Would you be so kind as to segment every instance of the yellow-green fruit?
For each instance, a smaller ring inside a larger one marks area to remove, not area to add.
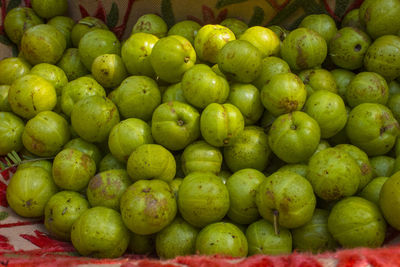
[[[389,178],[390,177],[376,177],[369,182],[358,195],[359,196],[372,202],[379,207],[380,192],[384,184]]]
[[[163,37],[167,34],[168,28],[168,27],[165,21],[159,16],[155,14],[145,14],[138,18],[138,19],[132,29],[132,34],[138,33],[140,32],[152,34],[158,37],[159,38]]]
[[[17,79],[29,73],[31,66],[29,63],[22,58],[16,57],[11,57],[9,58],[5,58],[0,61],[0,85],[10,85]]]
[[[171,153],[166,149],[160,145],[154,144],[143,144],[134,150],[129,157],[127,164],[127,170],[130,177],[133,181],[136,181],[146,179],[159,179],[164,181],[169,182],[175,177],[176,169],[176,164],[175,159]]]
[[[13,151],[17,151],[21,150],[23,146],[22,141],[22,134],[25,126],[23,121],[17,116],[10,112],[0,112],[0,155],[6,155]]]
[[[54,112],[50,111],[43,111],[27,122],[22,136],[22,140],[24,145],[27,150],[36,155],[44,157],[55,156],[70,139],[70,131],[68,126],[68,122],[61,116]]]
[[[179,22],[175,24],[169,29],[168,34],[169,35],[179,35],[186,38],[187,40],[191,42],[192,46],[194,43],[194,41],[199,29],[201,28],[200,24],[194,21],[190,20],[185,20]]]
[[[53,85],[56,91],[57,95],[61,95],[62,90],[64,86],[68,83],[68,79],[64,71],[60,68],[54,65],[53,65],[46,63],[42,63],[34,66],[31,70],[30,74],[34,74],[40,76],[45,79]]]
[[[326,14],[312,14],[307,16],[301,21],[301,22],[299,26],[313,30],[318,33],[325,39],[328,44],[330,41],[335,35],[337,31],[336,23],[332,17]]]
[[[226,18],[219,24],[221,25],[229,28],[235,35],[236,39],[237,39],[248,29],[248,25],[246,23],[239,19],[235,18]]]
[[[113,169],[126,169],[126,165],[125,162],[122,162],[118,160],[110,153],[108,153],[108,154],[104,156],[100,162],[99,167],[99,172],[101,172]]]
[[[182,169],[185,175],[187,175],[192,172],[209,172],[217,174],[221,171],[221,167],[223,159],[221,151],[217,148],[210,145],[206,141],[201,140],[201,141],[194,142],[186,147],[183,152],[181,158]]]
[[[104,87],[109,88],[113,88],[119,85],[127,76],[127,72],[124,63],[119,55],[111,54],[104,54],[97,57],[93,62],[91,71],[95,79]]]
[[[307,95],[309,96],[313,94],[315,92],[319,90],[326,90],[336,94],[338,90],[337,91],[337,86],[334,78],[332,74],[328,71],[324,69],[317,68],[315,69],[310,69],[304,70],[299,73],[299,76],[304,83],[307,91]]]
[[[259,26],[254,26],[249,28],[240,36],[239,40],[244,40],[249,42],[258,49],[261,53],[263,58],[268,56],[275,55],[279,55],[280,45],[280,41],[278,36],[271,30],[267,28]]]
[[[399,192],[400,186],[400,172],[397,172],[391,176],[383,185],[381,189],[379,201],[379,205],[384,217],[389,224],[396,229],[400,229],[400,219],[399,215],[400,207],[399,202],[400,204]]]
[[[65,73],[68,78],[69,82],[83,76],[89,74],[89,71],[80,60],[79,51],[77,48],[68,48],[70,49],[66,49],[63,55],[57,64],[57,66],[61,68]]]
[[[0,112],[11,112],[12,110],[8,100],[9,88],[11,87],[8,85],[0,85]]]
[[[76,138],[71,140],[66,144],[65,143],[64,148],[73,148],[87,154],[92,157],[96,164],[97,167],[102,159],[102,155],[100,149],[94,144],[86,141],[80,138]]]
[[[39,217],[44,214],[45,206],[49,199],[57,192],[57,188],[52,179],[51,173],[40,167],[33,166],[18,171],[14,174],[7,187],[6,193],[7,201],[11,208],[19,215],[25,217]]]
[[[66,40],[66,42],[67,48],[72,47],[71,32],[75,24],[75,22],[72,18],[65,16],[57,16],[55,17],[54,17],[47,22],[47,24],[55,26],[64,36]]]
[[[30,119],[42,111],[51,110],[55,107],[57,102],[57,98],[56,91],[53,85],[43,78],[37,75],[28,74],[16,80],[12,85],[9,90],[8,100],[12,109],[14,113],[26,119]]]
[[[40,17],[48,19],[57,16],[65,14],[68,8],[68,1],[66,0],[32,0],[31,3],[33,9]]]
[[[73,47],[77,48],[79,45],[80,39],[87,33],[94,30],[99,29],[108,29],[107,25],[101,20],[97,18],[88,16],[79,20],[74,26],[71,31],[71,38],[73,46]]]

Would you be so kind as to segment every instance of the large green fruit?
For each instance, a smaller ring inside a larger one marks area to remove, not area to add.
[[[124,63],[119,55],[113,54],[102,54],[94,59],[91,70],[93,77],[103,86],[107,88],[114,88],[120,85],[120,84],[127,76],[127,72]]]
[[[316,32],[312,30],[304,28],[299,28],[290,32],[282,44],[281,50],[281,54],[282,58],[286,61],[293,70],[300,70],[307,69],[320,66],[324,61],[327,55],[327,44],[324,38]]]
[[[265,27],[258,26],[254,26],[249,28],[240,36],[240,40],[244,40],[247,41],[257,48],[261,53],[263,58],[273,55],[278,55],[280,48],[280,41],[277,35],[271,30]]]
[[[369,182],[358,195],[359,196],[372,202],[379,207],[380,207],[380,202],[379,204],[381,190],[384,184],[389,178],[390,177],[376,177]]]
[[[143,180],[148,179],[158,179],[162,180],[166,182],[170,182],[175,176],[176,172],[176,164],[175,159],[171,153],[166,149],[162,146],[157,144],[144,144],[137,147],[131,154],[127,162],[127,170],[130,177],[133,181]]]
[[[17,171],[11,179],[7,187],[6,193],[7,201],[11,208],[19,215],[25,217],[39,217],[44,215],[45,206],[49,199],[57,192],[57,188],[52,179],[51,173],[41,167],[31,166]]]
[[[318,68],[314,68],[316,69],[310,69],[304,70],[299,73],[299,76],[305,85],[307,92],[308,96],[312,95],[315,91],[321,90],[325,90],[329,91],[333,93],[337,93],[337,86],[333,76],[330,72],[324,69]]]
[[[41,63],[48,63],[53,64],[57,63],[63,54],[66,47],[66,42],[65,38],[61,32],[57,30],[57,28],[51,25],[45,24],[39,24],[27,30],[22,37],[20,50],[24,58],[33,65]]]
[[[374,41],[369,48],[364,58],[364,65],[367,71],[375,72],[381,75],[388,80],[392,80],[400,76],[400,37],[393,35],[387,35],[379,38]]]
[[[337,200],[347,196],[351,196],[356,193],[359,187],[362,174],[359,166],[354,158],[343,149],[335,148],[327,148],[312,156],[309,162],[309,166],[307,174],[307,178],[312,185],[316,195],[321,198],[328,201]]]
[[[193,46],[195,38],[201,26],[200,24],[194,21],[190,20],[185,20],[183,21],[178,22],[171,27],[168,32],[168,35],[179,35],[187,39]],[[225,26],[227,25],[222,25]]]
[[[10,112],[0,112],[0,155],[6,155],[13,151],[17,151],[17,152],[23,148],[22,137],[25,125],[23,121],[17,116]],[[222,161],[222,154],[221,156],[221,163]]]
[[[178,216],[173,222],[158,233],[156,239],[156,247],[157,255],[162,259],[167,259],[174,258],[178,256],[191,255],[195,253],[195,248],[196,238],[199,230],[180,218]]]
[[[130,36],[122,45],[121,52],[121,56],[124,63],[129,74],[134,75],[144,75],[152,78],[155,74],[150,62],[150,55],[154,46],[159,39],[154,35],[147,33],[137,33]]]
[[[321,138],[329,138],[337,134],[341,130],[345,127],[347,120],[347,113],[344,102],[340,96],[326,90],[318,90],[309,97],[306,102],[304,111],[315,120],[318,124],[320,128],[321,132]]]
[[[355,145],[366,152],[370,156],[382,155],[391,150],[395,143],[396,139],[400,132],[400,128],[398,123],[393,116],[392,112],[387,107],[380,104],[372,103],[364,103],[357,106],[350,112],[346,128],[347,134],[352,144]]]
[[[201,140],[201,141],[194,142],[187,146],[184,150],[181,157],[182,170],[185,175],[194,172],[210,172],[217,175],[221,171],[221,167],[223,159],[221,151],[217,148],[210,145],[206,141]]]
[[[97,167],[99,164],[102,158],[102,154],[99,148],[94,144],[86,141],[80,138],[76,138],[71,140],[63,146],[65,147],[63,148],[73,148],[78,150],[84,153],[89,155],[95,162]]]
[[[196,53],[193,47],[189,41],[183,37],[178,35],[170,35],[170,36],[162,38],[155,44],[152,51],[150,55],[150,62],[155,72],[160,78],[162,80],[171,83],[175,83],[179,82],[182,78],[183,74],[192,67],[193,67],[196,61]]]
[[[130,180],[126,171],[121,169],[117,170],[113,169],[98,173],[90,179],[86,191],[87,198],[89,202],[92,207],[99,206],[107,207],[119,211],[120,209],[120,200],[122,195],[131,184],[131,180]]]
[[[328,228],[333,237],[345,248],[364,247],[369,247],[373,248],[380,247],[383,243],[385,237],[386,227],[386,223],[377,206],[369,201],[359,197],[350,197],[342,200],[335,204],[330,213],[328,219]]]
[[[339,30],[333,38],[329,44],[329,54],[334,64],[342,68],[350,70],[354,70],[359,68],[363,66],[363,60],[366,53],[371,43],[371,39],[367,34],[360,30],[356,28],[346,27]]]
[[[168,27],[165,21],[159,16],[155,14],[144,14],[138,18],[135,24],[132,29],[132,34],[139,33],[145,33],[152,34],[158,37],[159,38],[163,37],[167,34],[168,28]]]
[[[269,83],[265,84],[262,88],[261,93],[261,101],[264,106],[272,115],[277,116],[282,114],[291,112],[301,110],[306,100],[307,92],[303,83],[300,78],[296,75],[291,73],[284,73],[280,74],[277,74],[272,77]]]
[[[292,251],[292,237],[291,233],[288,229],[280,227],[279,230],[279,234],[275,233],[274,225],[267,221],[262,219],[249,225],[246,231],[246,236],[248,243],[249,256],[250,255],[262,254],[273,255],[290,254]]]
[[[263,182],[258,187],[256,195],[256,202],[260,215],[269,222],[277,223],[282,226],[288,228],[296,228],[301,226],[311,220],[316,204],[316,198],[314,194],[313,189],[309,181],[305,178],[291,171],[279,171],[264,179]]]
[[[47,24],[55,26],[64,36],[66,41],[66,47],[68,48],[72,47],[72,45],[71,32],[75,24],[75,22],[72,18],[65,16],[57,16],[50,19],[47,23]]]
[[[154,80],[148,77],[144,76],[131,76],[126,78],[117,89],[113,91],[115,95],[114,96],[113,101],[117,106],[123,118],[136,118],[141,119],[145,121],[150,121],[152,116],[153,112],[161,102],[161,94],[157,84]]]
[[[324,38],[328,44],[335,35],[337,31],[336,23],[332,17],[326,14],[312,14],[307,16],[301,21],[301,22],[299,26],[313,30],[319,34]]]
[[[25,7],[18,7],[9,11],[6,16],[4,20],[4,28],[5,32],[12,42],[19,45],[23,35],[25,31],[34,26],[43,23],[43,20],[38,16],[35,13],[31,8]]]
[[[180,213],[185,220],[196,227],[203,227],[211,223],[220,221],[226,214],[229,208],[230,203],[228,190],[219,177],[209,172],[193,172],[186,176],[183,180],[178,192],[178,206]]]
[[[14,113],[26,119],[30,119],[39,113],[43,111],[51,110],[55,107],[57,102],[57,98],[56,91],[53,85],[43,78],[37,75],[28,74],[19,78],[13,83],[9,89],[8,98],[9,103]]]
[[[205,108],[202,113],[200,119],[200,128],[202,136],[208,143],[214,146],[219,147],[231,145],[238,137],[244,128],[244,120],[243,116],[238,108],[231,104],[222,104],[212,103]]]
[[[399,192],[400,188],[400,172],[397,172],[389,178],[383,185],[380,192],[379,202],[379,206],[386,220],[390,225],[396,229],[400,229],[400,215],[399,217],[400,207],[400,196]]]
[[[200,136],[200,115],[198,111],[190,105],[176,101],[171,101],[173,102],[164,103],[158,106],[153,112],[151,124],[151,131],[155,141],[170,150],[181,150],[194,141]]]
[[[82,62],[87,69],[91,70],[93,61],[99,56],[105,54],[115,54],[120,55],[121,45],[114,33],[108,30],[102,29],[96,29],[84,34],[79,43],[79,54]]]
[[[384,35],[395,34],[399,33],[400,27],[400,23],[398,19],[400,15],[400,2],[397,0],[367,0],[360,6],[359,13],[359,17],[362,24],[366,29],[369,35],[374,39]]]
[[[225,78],[222,77],[213,72],[211,68],[204,64],[197,64],[189,70],[183,75],[182,82],[181,84],[184,97],[186,101],[195,107],[203,109],[208,105],[212,103],[224,103],[228,97],[229,93],[229,85]]]
[[[214,223],[207,226],[202,229],[197,236],[195,248],[197,253],[204,255],[213,255],[217,254],[226,256],[237,257],[246,257],[248,253],[248,245],[246,237],[242,231],[238,227],[233,224],[224,222],[217,222],[219,223]]]
[[[71,232],[71,241],[76,250],[83,256],[90,256],[100,258],[116,258],[122,256],[128,246],[130,237],[129,232],[121,218],[121,215],[116,211],[112,209],[104,207],[95,207],[85,211],[73,224]]]
[[[294,248],[299,251],[306,251],[314,253],[319,253],[324,252],[329,250],[333,250],[337,247],[337,243],[336,243],[328,229],[328,219],[329,213],[327,210],[319,209],[315,209],[312,219],[304,225],[296,229],[292,229],[293,243]]]
[[[232,145],[224,147],[224,158],[225,162],[231,171],[235,172],[241,169],[249,168],[253,168],[260,171],[264,171],[268,164],[271,152],[268,142],[268,137],[262,128],[255,126],[249,126],[245,128]]]
[[[263,58],[262,63],[260,75],[252,82],[257,88],[261,91],[264,85],[268,84],[274,75],[284,73],[289,73],[290,71],[290,67],[285,61],[278,57],[270,56],[271,57],[267,57]]]
[[[79,218],[82,213],[86,211],[90,207],[88,202],[83,196],[76,192],[70,191],[62,191],[55,194],[50,198],[45,207],[44,220],[44,225],[51,235],[57,238],[62,240],[69,241],[72,227],[73,223]]]
[[[145,122],[139,119],[134,118],[130,118],[120,122],[112,128],[108,138],[108,146],[111,152],[119,161],[126,162],[133,151],[138,147],[143,144],[148,144],[153,143],[153,139],[151,133],[151,129],[149,125]]]
[[[62,90],[64,86],[68,83],[68,79],[64,71],[60,68],[54,65],[46,63],[42,63],[34,66],[31,70],[30,74],[34,74],[40,76],[45,79],[53,85],[55,89],[58,96],[61,95]]]
[[[346,101],[346,97],[345,97],[347,89],[347,87],[356,74],[348,70],[342,69],[335,69],[331,71],[331,73],[334,79],[337,86],[337,93],[342,97],[343,101]]]
[[[178,101],[184,103],[188,103],[185,98],[183,92],[181,84],[183,83],[179,82],[181,83],[176,83],[169,86],[166,89],[162,95],[162,103],[164,103],[172,101]]]
[[[306,160],[311,157],[317,148],[320,141],[321,132],[318,123],[311,117],[305,113],[300,111],[295,111],[295,112],[282,115],[277,118],[273,123],[269,132],[269,145],[274,154],[287,163],[298,163]]]
[[[229,42],[236,39],[234,33],[228,28],[220,25],[216,25],[208,24],[199,29],[194,41],[194,45],[195,51],[197,55],[200,60],[205,61],[212,63],[217,63],[218,55],[220,50]]]
[[[229,177],[227,181],[226,186],[229,192],[230,202],[230,207],[228,211],[227,216],[233,221],[240,224],[249,224],[254,222],[259,218],[259,214],[256,203],[256,194],[258,186],[266,179],[265,175],[258,171],[254,169],[243,169],[236,172]]]
[[[375,177],[379,177],[381,176],[386,177],[390,177],[393,173],[394,175],[394,169],[396,161],[394,158],[387,156],[376,156],[370,158],[370,163],[372,168],[373,176]]]
[[[307,173],[308,169],[308,165],[304,164],[287,164],[278,169],[280,170],[278,171],[290,171],[298,174],[306,178]]]
[[[259,75],[261,71],[262,63],[262,53],[253,45],[249,42],[244,40],[233,40],[228,43],[219,51],[217,61],[219,69],[226,75],[228,79],[238,82],[245,83],[249,83],[256,79]]]
[[[65,73],[68,78],[69,82],[76,79],[82,76],[89,74],[89,70],[85,67],[80,58],[79,54],[79,50],[76,48],[68,48],[70,49],[66,49],[63,55],[57,64],[57,66],[61,68]]]
[[[17,79],[29,73],[31,68],[31,65],[22,58],[16,57],[8,57],[10,58],[5,58],[0,61],[0,85],[10,85]]]
[[[97,18],[88,16],[81,19],[76,23],[72,29],[71,34],[71,38],[73,46],[77,48],[82,37],[87,33],[94,30],[99,29],[108,29],[107,25],[101,20]]]
[[[89,142],[101,142],[106,141],[112,128],[120,121],[118,110],[112,101],[105,97],[97,96],[90,96],[80,100],[74,106],[71,113],[71,123],[73,128],[80,137]]]
[[[361,72],[356,75],[351,81],[347,87],[346,94],[346,99],[348,104],[352,107],[356,106],[363,103],[378,103],[384,105],[387,103],[389,96],[389,91],[387,83],[385,79],[380,75],[376,73],[372,72]]]
[[[120,202],[120,207],[123,221],[128,228],[134,233],[143,235],[152,234],[158,232],[171,223],[175,217],[177,210],[177,206],[174,194],[166,182],[159,180],[149,180],[151,181],[141,180],[136,182],[128,188],[122,196]]]
[[[33,9],[40,17],[48,19],[57,16],[62,15],[66,13],[68,8],[68,1],[66,0],[32,0],[31,3]]]
[[[66,120],[61,116],[54,112],[50,111],[43,111],[27,122],[24,131],[22,135],[22,140],[24,145],[27,150],[36,155],[44,157],[55,156],[70,139],[70,132],[68,124]]]

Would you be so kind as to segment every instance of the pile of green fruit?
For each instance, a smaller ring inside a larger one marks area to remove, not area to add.
[[[0,60],[0,155],[29,158],[21,161],[7,188],[7,199],[11,208],[22,217],[44,217],[45,227],[54,238],[71,241],[79,254],[96,257],[120,257],[126,251],[141,254],[156,253],[161,259],[193,254],[217,254],[244,257],[248,255],[292,253],[292,249],[316,253],[338,248],[379,247],[384,243],[387,223],[400,231],[400,109],[400,0],[366,0],[359,8],[347,14],[339,29],[331,17],[322,14],[306,16],[296,30],[288,31],[278,26],[252,28],[236,18],[225,19],[220,25],[200,25],[193,21],[182,21],[169,28],[159,15],[147,14],[138,19],[129,38],[121,43],[102,21],[89,16],[76,22],[65,16],[68,1],[32,1],[32,8],[16,8],[7,13],[4,26],[10,40],[19,46],[20,55]]]

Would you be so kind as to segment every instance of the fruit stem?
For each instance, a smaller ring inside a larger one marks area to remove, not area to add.
[[[280,233],[279,228],[278,217],[279,219],[279,211],[275,210],[273,212],[274,228],[275,234],[279,236]]]

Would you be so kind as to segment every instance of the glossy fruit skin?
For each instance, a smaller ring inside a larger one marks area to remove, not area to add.
[[[228,101],[237,107],[241,112],[244,117],[245,121],[245,125],[251,125],[256,123],[261,117],[263,113],[264,108],[261,102],[260,93],[256,87],[251,84],[244,84],[236,83],[230,85],[230,91]]]
[[[388,152],[394,146],[396,139],[400,131],[399,123],[394,118],[392,112],[387,107],[380,104],[372,103],[364,103],[357,106],[350,112],[346,129],[347,134],[352,144],[355,145],[366,152],[370,156],[382,155]]]
[[[395,0],[365,0],[359,9],[359,18],[363,26],[365,26],[368,34],[374,39],[384,35],[397,34],[400,29],[400,22],[397,20],[400,15],[400,3]]]
[[[98,173],[90,179],[86,190],[86,194],[89,202],[92,207],[99,206],[107,207],[119,211],[120,209],[120,200],[123,194],[127,188],[131,185],[131,181],[128,176],[127,172],[124,170],[107,170],[109,171],[100,172]]]
[[[145,122],[139,119],[134,118],[130,118],[120,122],[112,128],[108,138],[108,146],[111,152],[119,161],[126,162],[133,151],[138,147],[143,144],[148,144],[153,143],[153,139],[151,133],[151,129],[149,125]]]
[[[322,64],[325,59],[327,55],[327,45],[325,39],[317,33],[311,30],[304,28],[298,28],[298,29],[291,31],[282,44],[281,51],[282,58],[287,62],[292,70],[301,70],[316,67]]]
[[[375,72],[381,75],[389,81],[394,79],[400,76],[400,58],[399,54],[400,50],[400,37],[393,35],[387,35],[379,38],[374,41],[369,48],[364,58],[364,65],[367,71]]]
[[[25,217],[39,217],[43,215],[46,203],[57,191],[57,188],[52,179],[51,173],[40,167],[33,166],[31,167],[25,168],[15,172],[7,187],[6,193],[7,201],[11,208],[19,215]]]
[[[175,176],[176,170],[176,164],[175,159],[171,153],[167,149],[160,145],[156,144],[144,144],[137,147],[131,154],[127,162],[127,170],[130,177],[133,181],[148,179],[157,179],[162,180],[166,182],[170,182]]]
[[[99,56],[103,54],[115,54],[120,55],[121,49],[121,45],[114,33],[108,30],[102,29],[96,29],[91,31],[84,35],[81,39],[78,47],[81,60],[87,69],[91,70],[92,64],[95,59]]]
[[[124,63],[119,55],[113,54],[104,54],[95,58],[92,65],[91,72],[94,77],[103,87],[108,88],[113,88],[119,86],[122,81],[128,76]]]
[[[261,91],[264,85],[268,84],[273,76],[277,74],[285,73],[289,73],[290,72],[290,68],[288,64],[283,60],[280,58],[273,56],[269,56],[271,57],[267,57],[263,58],[261,65],[261,70],[260,75],[251,83],[254,85]]]
[[[118,88],[114,92],[115,96],[112,101],[117,105],[119,111],[124,118],[136,118],[141,119],[145,121],[150,121],[153,112],[158,106],[161,102],[161,94],[157,84],[154,80],[148,77],[144,76],[130,76],[124,80]]]
[[[23,148],[22,137],[25,125],[23,121],[17,116],[10,112],[0,112],[0,140],[2,140],[0,143],[0,155],[6,155],[13,151],[17,152]],[[221,162],[222,160],[222,154],[221,156]]]
[[[152,34],[158,37],[159,38],[166,36],[168,29],[168,27],[165,21],[159,16],[155,14],[147,14],[140,16],[135,24],[132,29],[132,34],[143,32],[144,33]]]
[[[198,23],[194,21],[190,20],[185,20],[179,22],[175,24],[169,29],[168,34],[169,35],[179,35],[185,38],[193,45],[194,45],[194,41],[197,34],[201,27],[202,26]]]
[[[0,61],[0,85],[10,85],[17,79],[29,73],[31,68],[31,65],[25,60],[21,58],[17,57],[8,57],[10,58],[5,58]]]
[[[85,211],[90,208],[88,201],[80,194],[76,192],[70,191],[62,191],[53,195],[49,200],[46,205],[44,214],[45,218],[44,220],[44,224],[46,228],[50,233],[54,237],[61,240],[70,241],[70,236],[72,225],[80,216]]]
[[[119,161],[110,153],[109,153],[103,157],[100,162],[99,167],[99,172],[101,172],[114,169],[126,169],[126,164],[123,162]]]
[[[77,102],[74,106],[71,113],[71,123],[73,128],[81,138],[89,142],[102,142],[107,140],[109,134],[112,129],[120,120],[118,110],[112,101],[104,97],[95,95],[87,97]]]
[[[97,166],[98,166],[102,158],[102,154],[99,148],[94,144],[86,141],[80,138],[76,138],[71,140],[63,146],[65,147],[63,148],[73,148],[78,150],[84,153],[89,155],[95,161],[96,165]]]
[[[384,184],[389,178],[390,177],[376,177],[369,182],[358,195],[359,196],[370,201],[379,207],[380,192]]]
[[[381,176],[386,177],[390,177],[393,173],[394,175],[394,168],[396,160],[394,158],[387,156],[376,156],[370,158],[370,163],[372,168],[373,176],[375,177],[379,177]]]
[[[293,246],[296,250],[301,251],[306,251],[314,253],[319,253],[330,250],[334,250],[337,246],[337,242],[333,238],[331,234],[328,229],[328,221],[329,211],[321,209],[316,209],[313,216],[311,220],[304,225],[296,229],[292,229],[293,242]]]
[[[30,119],[42,111],[51,110],[55,107],[57,100],[56,92],[52,84],[47,81],[41,77],[36,75],[28,74],[19,78],[13,83],[9,90],[8,100],[12,109],[14,113],[26,119]]]
[[[41,24],[32,27],[27,30],[22,37],[20,50],[26,60],[33,65],[41,63],[45,63],[56,64],[63,54],[66,47],[66,42],[64,37],[62,33],[55,27],[51,25],[45,24]]]
[[[389,224],[396,229],[400,229],[400,219],[398,215],[399,207],[398,203],[400,202],[398,191],[399,191],[399,187],[400,173],[398,172],[390,177],[383,185],[381,189],[379,200],[379,206],[381,210],[384,217]]]
[[[337,86],[337,93],[342,97],[343,101],[346,101],[346,97],[345,97],[348,85],[355,76],[356,74],[350,71],[343,69],[335,69],[331,71],[331,73],[334,79]]]
[[[237,40],[248,28],[248,26],[246,23],[239,19],[235,18],[226,18],[219,24],[226,27],[230,29],[234,34]]]
[[[202,229],[197,236],[195,248],[198,253],[202,255],[214,255],[216,254],[234,257],[246,257],[248,253],[248,244],[245,236],[243,232],[236,226],[234,224],[222,222],[217,222],[219,223],[214,223],[207,226]]]
[[[178,35],[170,35],[159,40],[154,46],[152,51],[150,55],[150,62],[155,72],[160,78],[160,79],[169,83],[175,83],[180,82],[184,73],[192,67],[193,67],[196,61],[197,56],[195,51],[193,47],[189,41],[183,37]]]
[[[249,225],[246,231],[246,236],[248,243],[249,256],[258,254],[275,255],[290,254],[292,251],[292,237],[291,233],[288,229],[281,227],[279,229],[279,235],[275,235],[273,224],[263,219],[261,219]]]
[[[305,113],[300,111],[297,111],[279,116],[273,123],[269,132],[269,145],[272,151],[281,159],[287,163],[298,163],[306,160],[311,157],[317,148],[320,141],[321,131],[317,122],[311,117]]]
[[[8,85],[0,85],[0,112],[11,112],[12,110],[8,100],[9,88],[11,87]]]
[[[218,54],[221,49],[229,42],[236,39],[234,33],[228,28],[220,25],[216,25],[208,24],[199,29],[194,41],[194,45],[195,51],[197,55],[200,60],[205,61],[212,63],[217,63]]]
[[[204,64],[196,64],[183,75],[181,84],[183,95],[187,102],[197,108],[203,109],[212,103],[224,103],[228,97],[229,93],[229,85],[225,78],[222,77],[213,72],[211,68]]]
[[[316,195],[321,198],[328,201],[337,200],[355,194],[358,190],[361,178],[361,171],[355,159],[342,149],[336,148],[327,148],[312,156],[309,162],[309,168],[306,176],[312,185]]]
[[[40,17],[48,19],[56,16],[65,14],[68,8],[68,1],[66,0],[32,0],[31,2],[32,8]]]
[[[245,83],[249,83],[256,79],[259,75],[261,71],[262,55],[260,51],[253,45],[249,42],[244,40],[233,40],[228,43],[219,51],[217,61],[219,69],[226,75],[229,80],[233,80],[237,82]]]
[[[129,232],[123,222],[119,213],[112,209],[104,207],[95,207],[87,210],[76,220],[72,227],[71,234],[71,241],[77,251],[84,256],[90,256],[98,258],[116,258],[122,256],[129,244]]]
[[[178,101],[184,103],[188,103],[185,98],[183,94],[182,86],[181,81],[180,83],[176,83],[169,86],[167,88],[162,95],[162,103],[166,103],[172,101]]]
[[[31,8],[25,7],[18,7],[8,11],[4,21],[4,28],[5,32],[12,42],[16,44],[20,44],[20,42],[25,31],[34,26],[43,23],[43,20],[38,16],[35,13]]]
[[[253,126],[247,126],[238,137],[232,145],[224,147],[224,158],[225,162],[231,171],[235,172],[241,169],[250,168],[255,169],[259,171],[264,171],[268,164],[271,153],[271,150],[268,143],[268,136],[261,127]]]
[[[107,25],[101,20],[95,17],[89,17],[91,16],[80,19],[76,24],[75,24],[71,31],[71,38],[73,46],[74,47],[78,48],[81,38],[87,33],[94,30],[99,29],[108,29]]]
[[[69,81],[71,81],[83,76],[89,74],[89,71],[80,60],[79,51],[77,48],[68,48],[70,49],[66,49],[63,55],[59,61],[58,60],[57,66],[61,68],[65,73]]]
[[[54,65],[53,65],[46,63],[41,63],[36,65],[31,69],[30,74],[34,74],[39,76],[45,79],[53,85],[55,89],[58,96],[61,95],[62,89],[68,82],[67,76],[66,75],[62,69]]]
[[[221,151],[217,148],[210,145],[206,141],[200,140],[202,141],[197,141],[190,144],[185,148],[181,156],[181,164],[183,173],[186,175],[193,172],[210,172],[216,175],[221,172],[221,167],[223,159]]]
[[[335,22],[332,18],[331,16],[324,14],[312,14],[307,16],[301,21],[301,22],[299,26],[313,30],[318,33],[325,39],[328,44],[335,35],[337,31],[337,28]]]
[[[122,196],[120,202],[120,207],[123,221],[128,228],[134,233],[143,235],[152,234],[158,232],[168,225],[172,222],[177,212],[177,206],[174,194],[166,182],[159,180],[152,180],[148,181],[144,180],[140,180],[131,185]]]
[[[330,72],[324,69],[318,68],[314,68],[316,69],[310,69],[304,70],[299,73],[299,76],[304,83],[307,91],[307,95],[309,96],[313,94],[315,92],[319,90],[325,90],[329,91],[333,93],[337,93],[337,86],[333,76]]]
[[[191,255],[195,253],[195,244],[197,235],[199,230],[188,223],[181,218],[177,217],[173,222],[158,233],[156,237],[156,247],[157,255],[162,259],[170,259],[174,258],[178,256]]]
[[[154,46],[159,39],[157,36],[147,33],[140,33],[132,34],[122,45],[121,52],[121,56],[124,63],[129,74],[134,75],[142,75],[150,77],[153,77],[155,74],[154,70],[150,62],[150,55]]]
[[[333,38],[329,44],[329,53],[330,57],[335,65],[339,67],[344,68],[350,70],[354,70],[359,68],[363,66],[363,60],[366,53],[371,43],[371,39],[367,34],[357,28],[346,27],[339,30]]]
[[[305,178],[295,173],[288,171],[278,171],[267,177],[258,187],[256,195],[256,202],[260,215],[266,220],[270,222],[274,222],[274,213],[278,213],[278,221],[280,225],[286,228],[296,228],[308,222],[312,217],[316,204],[316,199],[310,182]]]
[[[333,237],[345,248],[364,247],[369,247],[373,248],[380,247],[384,241],[386,229],[386,223],[377,206],[369,201],[359,197],[350,197],[342,200],[335,204],[328,218],[328,228]]]
[[[321,138],[330,138],[336,134],[345,127],[347,120],[347,113],[344,102],[340,96],[331,92],[324,90],[319,90],[314,93],[308,98],[304,108],[305,113],[306,113],[316,120],[320,128],[321,132]]]
[[[179,211],[183,218],[192,225],[196,227],[203,227],[211,223],[220,221],[226,214],[229,208],[230,203],[228,190],[219,177],[209,172],[192,172],[184,178],[179,188],[177,200]]]
[[[307,92],[303,83],[300,78],[296,75],[291,73],[284,73],[280,74],[277,74],[273,76],[268,84],[264,85],[261,91],[261,101],[264,106],[272,115],[277,116],[294,111],[301,110],[306,100]]]
[[[273,55],[278,55],[280,48],[280,41],[277,35],[271,30],[267,28],[259,26],[254,26],[249,28],[240,36],[239,40],[244,40],[249,42],[257,48],[261,53],[263,58]]]
[[[356,106],[363,103],[378,103],[384,105],[387,103],[389,96],[389,91],[388,86],[385,79],[380,75],[376,73],[372,72],[361,72],[356,75],[351,81],[347,87],[346,94],[346,99],[348,104],[352,107]]]
[[[55,156],[70,139],[70,133],[67,121],[63,117],[52,111],[43,111],[27,122],[22,135],[22,142],[27,150],[36,155],[44,157]]]
[[[227,215],[231,220],[237,223],[242,224],[249,224],[254,222],[259,218],[259,214],[258,209],[256,203],[256,194],[258,186],[266,179],[265,175],[258,171],[254,169],[243,169],[236,172],[229,177],[227,181],[226,186],[229,192],[230,202],[230,206]]]

